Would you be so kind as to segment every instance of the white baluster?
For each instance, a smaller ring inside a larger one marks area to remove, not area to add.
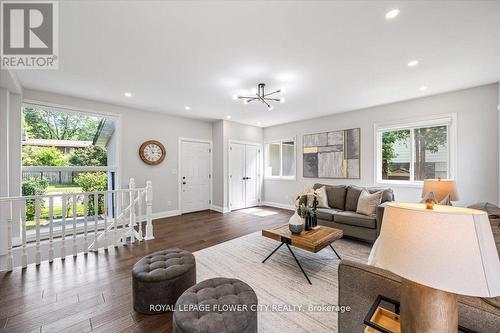
[[[109,247],[108,240],[108,232],[107,227],[108,229],[108,208],[107,210],[108,204],[108,193],[106,190],[103,195],[103,199],[104,203],[103,204],[104,224],[104,246],[105,250],[108,250],[108,245]]]
[[[12,272],[13,266],[12,243],[12,218],[13,214],[12,210],[13,206],[12,205],[12,201],[8,201],[8,211],[9,209],[7,224],[7,236],[8,242],[7,247],[8,245],[7,262],[7,270]]]
[[[117,230],[118,222],[117,218],[119,213],[118,212],[118,204],[117,199],[118,195],[116,191],[114,191],[113,193],[112,191],[113,203],[113,214],[114,226],[114,230],[113,243],[116,248],[118,245],[118,237]]]
[[[73,255],[74,257],[77,256],[77,239],[76,235],[77,223],[76,217],[77,219],[77,196],[74,194],[73,193],[72,200],[72,213],[73,233],[73,238],[72,236],[73,242]]]
[[[50,196],[49,199],[49,211],[48,215],[49,221],[49,252],[48,256],[49,262],[53,262],[54,257],[53,238],[53,201],[54,201],[52,196]]]
[[[36,265],[40,265],[41,261],[40,244],[40,217],[41,203],[41,199],[42,198],[38,197],[35,200],[35,215],[36,235],[35,258],[35,261]]]
[[[27,267],[27,248],[26,227],[26,200],[23,201],[24,204],[21,206],[20,211],[21,225],[22,245],[22,251],[21,264],[23,268]]]
[[[61,213],[61,224],[62,222],[61,229],[61,259],[65,261],[66,253],[66,246],[65,242],[66,234],[66,212],[67,198],[65,194],[63,194],[61,198],[61,208],[62,206]]]
[[[151,181],[147,181],[146,184],[146,235],[145,239],[150,240],[154,239],[153,231],[152,218],[152,202],[153,198],[152,183]]]
[[[129,222],[129,226],[130,242],[133,243],[135,242],[134,230],[135,224],[135,204],[134,204],[135,183],[134,178],[130,178],[129,187],[129,217],[130,221]]]
[[[143,209],[142,208],[142,200],[143,202],[145,192],[143,190],[139,190],[137,194],[138,206],[138,210],[137,215],[139,218],[137,219],[138,227],[138,235],[139,241],[142,241],[143,240],[142,221],[143,216],[142,213]]]
[[[88,206],[88,194],[86,193],[84,193],[83,199],[84,209],[83,207],[84,213],[83,211],[84,217],[84,253],[87,254],[88,252]]]
[[[94,198],[93,196],[94,202],[94,246],[93,251],[97,252],[98,250],[98,238],[97,240],[98,234],[97,236],[98,230],[98,192],[94,192]]]
[[[126,238],[126,229],[127,231],[126,223],[126,219],[124,218],[125,214],[124,215],[122,218],[122,226],[121,230],[122,240],[122,244],[126,243],[127,239]],[[123,207],[125,206],[125,196],[126,192],[122,191],[124,192],[121,192],[121,212],[126,213],[123,211]]]

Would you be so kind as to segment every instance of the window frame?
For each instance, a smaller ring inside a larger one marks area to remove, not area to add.
[[[297,142],[296,137],[288,137],[290,138],[271,140],[264,142],[264,179],[271,180],[288,180],[295,181],[297,177]],[[280,175],[278,176],[267,175],[267,169],[269,154],[268,155],[269,150],[268,145],[272,144],[279,144],[280,150]],[[294,164],[295,162],[294,172],[292,176],[283,176],[283,142],[288,142],[293,140],[294,153],[293,158]]]
[[[121,131],[122,115],[116,113],[101,111],[97,111],[93,109],[89,109],[66,105],[52,103],[39,100],[24,99],[21,106],[21,113],[24,112],[24,108],[30,106],[44,108],[48,110],[73,114],[89,116],[112,118],[115,122],[116,141],[115,154],[115,163],[112,165],[98,167],[84,166],[73,166],[55,167],[41,166],[39,167],[23,166],[20,161],[21,171],[20,187],[22,182],[22,171],[27,171],[32,170],[43,169],[43,171],[57,171],[60,169],[64,171],[95,171],[114,172],[116,180],[114,189],[122,189],[121,182],[119,180],[122,173],[121,160],[121,146],[122,142],[121,135]],[[22,122],[20,126],[22,127]]]
[[[446,114],[403,121],[397,121],[389,123],[380,123],[374,124],[374,154],[375,158],[374,173],[374,177],[376,184],[383,185],[388,185],[408,187],[414,187],[421,188],[423,185],[423,181],[414,180],[414,167],[415,160],[414,141],[414,129],[421,128],[443,126],[447,126],[448,160],[448,178],[456,180],[457,170],[456,162],[457,134],[456,125],[457,127],[457,116],[455,112],[450,114]],[[382,133],[397,130],[411,130],[410,151],[410,180],[390,180],[382,179]]]

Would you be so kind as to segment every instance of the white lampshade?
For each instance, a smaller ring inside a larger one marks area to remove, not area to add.
[[[370,255],[370,264],[390,271],[407,279],[429,287],[457,294],[486,297],[500,296],[500,263],[487,213],[481,211],[456,207],[436,205],[433,210],[427,210],[423,204],[389,203],[385,209],[380,235]]]
[[[449,201],[455,201],[459,200],[459,198],[455,180],[449,179],[425,179],[423,188],[422,193],[422,198],[425,198],[428,193],[432,192],[437,202],[441,202],[445,197],[449,195]]]

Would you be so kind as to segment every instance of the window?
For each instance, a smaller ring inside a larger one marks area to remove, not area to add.
[[[285,139],[277,141],[270,142],[265,145],[265,176],[268,178],[274,178],[295,179],[296,171],[295,139]]]
[[[72,218],[74,209],[77,223],[83,223],[84,205],[82,192],[102,191],[114,189],[117,158],[117,146],[116,118],[111,116],[70,110],[62,107],[55,107],[25,103],[22,110],[22,152],[21,156],[22,170],[21,188],[23,196],[36,195],[53,195],[53,217],[55,222],[61,222],[63,217]],[[27,233],[33,233],[36,227],[34,201],[30,198],[26,203]],[[49,201],[48,196],[44,196],[41,204],[40,219],[41,231],[47,231],[49,223]],[[98,208],[99,220],[103,220],[104,212],[104,194],[98,197]],[[93,215],[93,204],[91,199],[88,208],[88,214]],[[72,196],[68,196],[66,201],[62,201],[62,194],[79,193]],[[113,217],[113,210],[108,210],[108,216]],[[108,207],[113,207],[110,197]]]
[[[452,149],[455,145],[455,115],[447,117],[416,122],[386,126],[376,125],[377,148],[377,182],[382,183],[421,184],[424,179],[434,178],[453,178],[454,158]]]

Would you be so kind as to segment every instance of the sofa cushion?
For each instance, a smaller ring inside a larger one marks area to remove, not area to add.
[[[392,189],[391,188],[375,187],[371,187],[367,188],[367,189],[370,194],[372,194],[381,191],[383,192],[382,196],[381,203],[387,202],[394,201],[394,194]]]
[[[333,221],[334,219],[333,215],[338,212],[339,212],[339,210],[327,208],[317,208],[316,213],[317,218],[320,219],[329,221]]]
[[[334,214],[334,222],[367,228],[374,229],[376,228],[376,218],[360,214],[350,211],[340,211],[335,213]]]
[[[326,191],[328,200],[329,207],[335,209],[344,210],[345,208],[346,191],[347,187],[344,185],[327,185],[316,183],[313,187],[315,190],[325,186]]]
[[[363,189],[359,187],[355,186],[348,186],[346,194],[345,205],[345,209],[343,210],[355,212],[357,210],[357,206],[359,198],[360,195]]]

